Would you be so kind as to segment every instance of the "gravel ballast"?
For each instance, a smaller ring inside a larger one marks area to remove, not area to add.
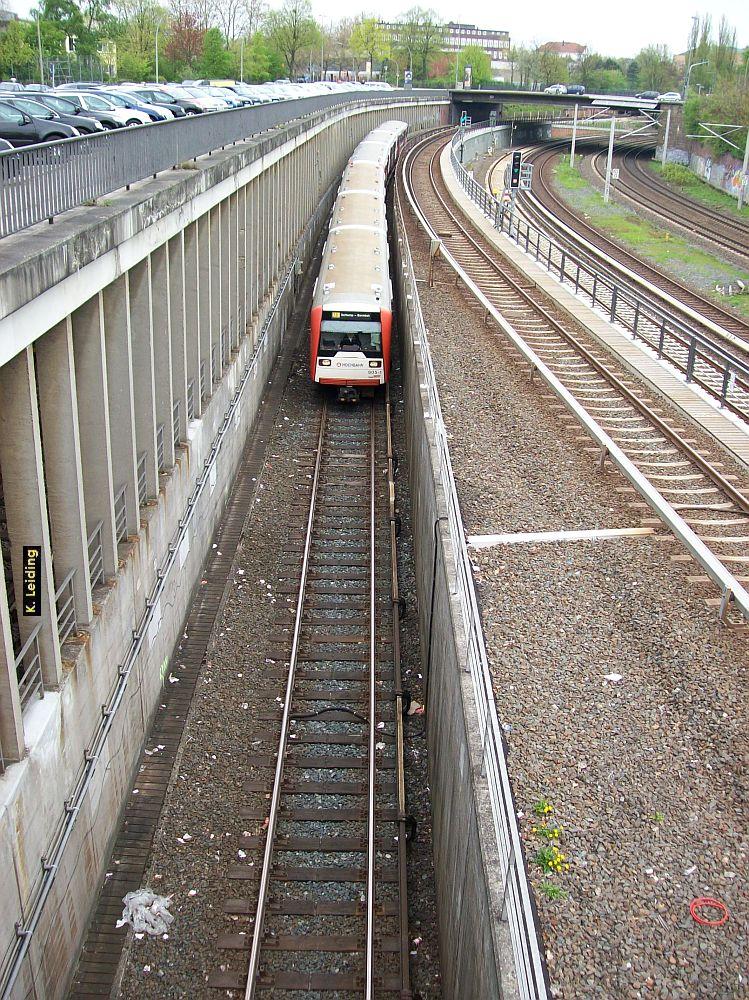
[[[531,543],[473,549],[472,554],[499,714],[508,741],[510,769],[529,868],[536,892],[554,997],[732,998],[746,995],[746,656],[743,636],[721,626],[704,597],[717,595],[686,580],[697,567],[669,559],[683,550],[667,535],[579,542]],[[612,469],[600,474],[575,425],[561,424],[539,384],[532,384],[518,357],[449,284],[429,288],[419,285],[467,535],[637,526],[648,513]],[[730,917],[722,927],[699,927],[690,914],[690,901],[712,895],[725,903]],[[558,848],[561,871],[543,872],[536,852]],[[426,276],[426,260],[416,253],[417,275]]]
[[[223,606],[199,681],[155,842],[145,884],[157,892],[173,896],[171,910],[176,917],[167,938],[130,937],[123,963],[120,998],[210,997],[228,994],[208,988],[209,974],[246,967],[246,957],[217,949],[215,940],[222,934],[235,934],[249,926],[245,919],[225,915],[223,901],[232,897],[255,897],[254,884],[228,879],[229,867],[249,863],[256,852],[240,849],[242,836],[262,834],[263,822],[241,817],[240,809],[267,809],[267,795],[243,789],[247,777],[271,778],[268,770],[256,771],[246,764],[246,755],[275,754],[274,724],[257,716],[278,707],[272,694],[282,695],[283,680],[269,674],[269,633],[277,633],[278,609],[289,597],[278,588],[279,577],[289,577],[288,557],[284,557],[290,531],[287,510],[309,484],[309,467],[319,421],[319,395],[308,379],[305,344],[300,342],[267,451],[265,464],[230,577]],[[406,777],[408,805],[419,821],[418,841],[409,849],[409,894],[412,986],[415,996],[434,998],[441,996],[429,816],[429,792],[423,718],[417,715],[406,720]],[[409,613],[403,628],[402,663],[405,684],[418,700],[420,662],[407,521],[404,517],[399,558],[401,582]],[[288,933],[353,933],[344,919],[316,922],[285,918]],[[398,503],[405,513],[410,508],[403,466],[397,477]],[[402,413],[395,399],[394,437],[402,441]],[[298,806],[336,805],[327,802],[297,797]],[[172,674],[179,676],[179,655],[175,657]],[[359,863],[342,854],[340,862]]]

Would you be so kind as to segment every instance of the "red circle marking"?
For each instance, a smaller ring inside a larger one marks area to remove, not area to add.
[[[728,908],[723,902],[711,897],[699,897],[692,900],[690,904],[690,912],[692,917],[698,924],[713,927],[717,927],[722,925],[727,922],[729,915]],[[712,908],[719,911],[720,915],[717,919],[711,919],[701,916],[699,911],[704,908]]]

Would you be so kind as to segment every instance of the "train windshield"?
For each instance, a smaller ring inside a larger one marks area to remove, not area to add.
[[[378,321],[351,319],[326,319],[322,321],[319,349],[318,353],[320,357],[332,356],[339,352],[352,352],[363,353],[369,357],[382,357],[382,341],[381,326]]]

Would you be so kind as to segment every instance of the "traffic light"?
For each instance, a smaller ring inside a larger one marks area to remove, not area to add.
[[[514,151],[512,157],[510,184],[510,188],[518,188],[520,184],[521,164],[521,160],[522,156],[521,151]]]

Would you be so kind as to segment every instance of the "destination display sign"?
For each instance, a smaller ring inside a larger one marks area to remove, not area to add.
[[[380,313],[376,312],[372,313],[368,312],[341,311],[335,310],[330,312],[326,311],[323,314],[323,319],[342,320],[376,321],[380,321]]]

